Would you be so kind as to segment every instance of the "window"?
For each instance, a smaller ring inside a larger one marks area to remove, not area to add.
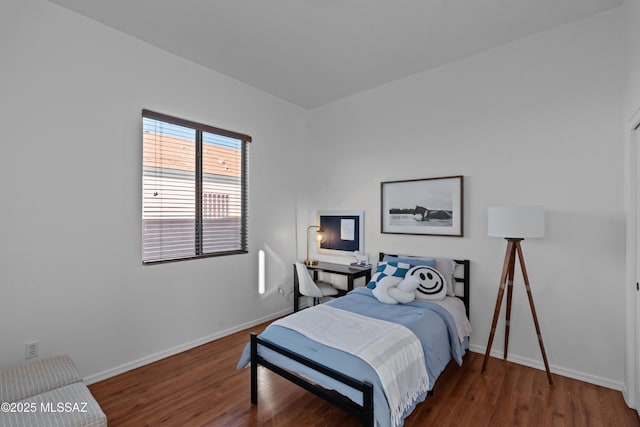
[[[247,253],[248,142],[252,142],[250,136],[188,121],[143,109],[142,113],[143,165],[142,214],[143,218],[142,259],[144,264],[230,254]]]

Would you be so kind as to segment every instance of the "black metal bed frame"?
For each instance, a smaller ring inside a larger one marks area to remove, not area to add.
[[[258,366],[262,366],[323,399],[337,406],[360,419],[364,426],[374,426],[373,387],[371,383],[358,380],[291,351],[283,347],[264,340],[252,333],[250,339],[251,369],[251,404],[258,405],[258,381],[257,376]],[[328,376],[362,393],[362,405],[359,405],[336,392],[332,392],[268,361],[258,354],[258,345],[263,346],[303,365],[311,368],[318,372]],[[463,278],[453,277],[456,282],[463,283],[464,295],[459,297],[465,304],[467,316],[469,316],[469,272],[470,264],[469,260],[455,260],[458,265],[463,265]],[[382,260],[385,254],[381,252],[378,259]]]
[[[363,426],[374,426],[373,399],[373,385],[368,382],[362,382],[288,350],[282,347],[261,339],[253,332],[251,338],[251,404],[258,404],[257,375],[258,364],[262,366],[329,402],[356,416],[363,421]],[[325,389],[294,374],[262,358],[257,352],[258,344],[263,346],[330,377],[362,393],[363,399],[363,405],[359,405],[348,399],[341,398],[337,393],[331,393]]]

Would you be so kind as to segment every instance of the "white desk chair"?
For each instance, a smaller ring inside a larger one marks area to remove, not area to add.
[[[302,296],[306,296],[313,297],[313,306],[319,303],[321,298],[326,297],[333,296],[338,294],[338,290],[328,283],[320,281],[316,282],[313,279],[310,273],[304,264],[300,262],[296,262],[296,272],[299,284],[299,291]]]

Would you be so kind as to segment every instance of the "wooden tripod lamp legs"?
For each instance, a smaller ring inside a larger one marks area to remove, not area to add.
[[[554,385],[549,367],[532,295],[520,243],[522,239],[515,239],[509,238],[504,262],[496,304],[493,317],[492,325],[481,372],[485,371],[490,351],[492,346],[505,289],[507,286],[507,301],[504,351],[504,360],[507,360],[508,345],[510,326],[510,317],[516,254],[518,256],[524,280],[530,307],[532,314],[539,344],[545,367],[549,384]]]
[[[513,260],[515,255],[515,247],[512,241],[509,241],[508,244],[502,271],[498,294],[493,317],[492,325],[481,372],[485,371],[489,353],[492,346],[501,305],[504,294],[505,286],[510,266],[513,266],[514,262]],[[505,342],[508,340],[505,336]],[[506,360],[506,353],[505,358]]]

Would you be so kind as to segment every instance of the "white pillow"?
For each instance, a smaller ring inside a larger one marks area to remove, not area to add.
[[[447,283],[442,273],[433,267],[425,266],[416,266],[408,271],[406,277],[416,277],[419,281],[419,285],[415,292],[416,296],[416,300],[425,300],[429,301],[438,300],[443,300],[447,294]]]
[[[377,283],[376,287],[372,290],[372,294],[381,302],[387,304],[396,304],[399,302],[397,300],[390,296],[388,292],[390,288],[392,288],[399,284],[403,280],[401,277],[393,276],[383,276]]]
[[[394,257],[386,255],[384,256],[390,260],[394,260],[395,259],[402,262],[407,262],[414,266],[421,265],[425,265],[434,266],[439,271],[440,271],[445,279],[447,286],[447,295],[451,296],[455,296],[455,283],[454,274],[457,264],[454,259],[446,258],[420,257],[415,257],[408,255],[399,255]],[[431,262],[435,262],[432,265]]]
[[[455,296],[454,285],[455,287],[455,281],[454,274],[457,263],[453,259],[449,259],[437,258],[435,267],[443,276],[446,282],[447,288],[447,296]]]
[[[419,287],[420,283],[419,279],[415,276],[407,276],[395,287],[388,289],[388,294],[397,301],[402,304],[407,304],[415,300],[415,290]]]

